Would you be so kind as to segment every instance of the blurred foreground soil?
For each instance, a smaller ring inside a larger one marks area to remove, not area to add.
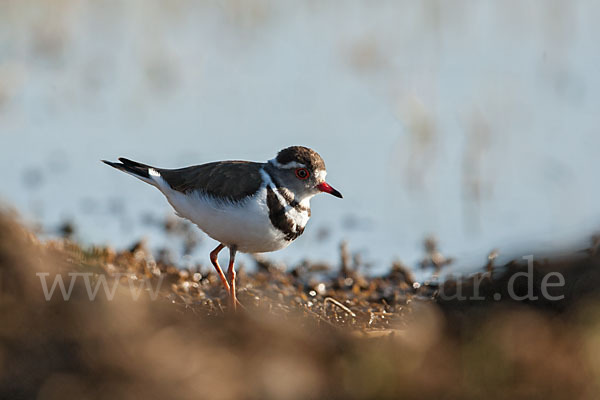
[[[600,260],[595,249],[534,264],[531,278],[514,280],[513,300],[507,286],[512,275],[528,270],[523,260],[461,280],[449,280],[440,285],[415,283],[407,270],[398,265],[385,276],[367,277],[347,268],[329,275],[308,264],[285,272],[263,261],[254,273],[239,273],[239,297],[245,308],[236,314],[230,313],[225,292],[210,268],[191,272],[154,260],[142,246],[119,253],[106,248],[82,248],[68,240],[42,243],[8,214],[0,212],[0,398],[5,399],[359,399],[437,398],[450,399],[509,399],[600,399],[600,304],[597,287],[600,280]],[[542,281],[549,272],[561,272],[566,284],[548,289],[551,300],[543,296]],[[57,282],[51,296],[47,297],[58,277],[63,279],[64,289]],[[60,289],[70,293],[66,301]],[[522,299],[529,293],[538,298]]]

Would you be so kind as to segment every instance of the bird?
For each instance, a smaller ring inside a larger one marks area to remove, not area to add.
[[[261,253],[277,251],[288,246],[303,233],[311,215],[310,200],[319,193],[327,193],[342,199],[342,194],[325,181],[327,173],[324,161],[316,151],[304,146],[292,146],[280,150],[274,158],[264,162],[238,161],[218,161],[176,169],[159,168],[133,161],[126,158],[118,158],[119,162],[100,160],[106,164],[131,175],[155,187],[162,192],[178,216],[187,219],[196,225],[210,237],[219,243],[210,253],[210,260],[229,296],[233,310],[237,307],[235,259],[237,253]],[[229,248],[229,263],[226,277],[218,262],[218,253],[225,248]]]

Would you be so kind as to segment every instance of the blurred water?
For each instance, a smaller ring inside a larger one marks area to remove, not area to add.
[[[564,248],[584,239],[600,226],[597,185],[600,93],[598,27],[600,3],[593,1],[428,1],[338,2],[192,1],[64,1],[0,2],[0,170],[4,171],[0,197],[33,221],[40,221],[49,231],[66,219],[75,220],[79,240],[123,246],[145,234],[157,246],[168,239],[143,223],[144,216],[164,217],[172,211],[159,192],[98,162],[122,156],[163,167],[178,167],[222,159],[267,160],[283,147],[302,143],[319,151],[328,164],[328,180],[345,195],[344,200],[321,196],[313,200],[313,217],[304,236],[287,249],[269,256],[292,263],[304,258],[337,261],[339,240],[348,239],[352,251],[358,252],[380,272],[398,257],[413,266],[422,254],[421,241],[429,232],[438,236],[442,251],[458,258],[454,269],[482,262],[493,247],[503,253],[529,249]],[[213,242],[206,239],[195,256],[204,262]]]

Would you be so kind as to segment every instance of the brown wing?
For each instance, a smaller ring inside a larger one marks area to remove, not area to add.
[[[200,191],[219,198],[227,198],[233,201],[238,201],[257,192],[262,183],[262,178],[260,174],[261,163],[242,161],[223,161],[194,166],[178,169],[158,169],[159,172],[172,189],[185,193],[196,191]]]

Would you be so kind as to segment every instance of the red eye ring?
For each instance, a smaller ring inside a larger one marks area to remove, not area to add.
[[[297,178],[303,180],[307,179],[310,175],[309,171],[305,168],[298,168],[295,170],[295,174]]]

